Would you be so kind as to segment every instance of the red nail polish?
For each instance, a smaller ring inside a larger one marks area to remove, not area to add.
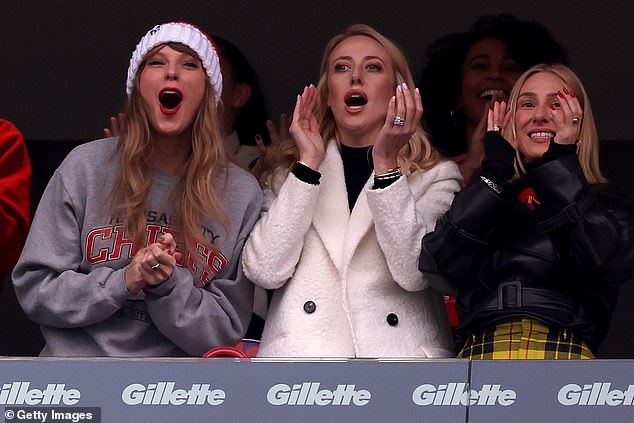
[[[563,87],[563,89],[564,93],[569,94],[569,92],[567,88],[565,87]]]
[[[557,91],[559,92],[557,93],[559,97],[563,98],[564,97],[562,92],[561,91]]]
[[[555,111],[555,107],[552,103],[549,107],[554,111]]]
[[[576,95],[571,89],[570,91],[570,95],[573,99],[574,97],[575,99]]]

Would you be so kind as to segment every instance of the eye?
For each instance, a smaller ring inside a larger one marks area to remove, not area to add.
[[[334,66],[334,70],[337,72],[343,72],[348,70],[351,68],[346,64],[340,63],[336,63]]]
[[[191,60],[193,61],[187,61],[183,63],[183,66],[190,69],[198,69],[199,67],[199,66],[198,62]]]
[[[504,71],[516,73],[520,73],[521,71],[519,64],[514,60],[507,60],[503,61],[502,66],[501,66]]]
[[[535,104],[531,101],[524,101],[519,103],[519,107],[522,109],[527,109],[534,108],[535,106]]]
[[[484,70],[489,68],[490,66],[489,61],[484,59],[475,59],[470,63],[469,68],[473,70]]]
[[[366,69],[372,72],[378,72],[382,70],[384,68],[379,64],[368,64],[366,67]]]
[[[148,65],[151,66],[159,66],[164,64],[161,60],[157,59],[152,59],[148,61]]]
[[[553,107],[557,109],[559,109],[561,107],[561,103],[557,101],[554,101],[552,104]]]

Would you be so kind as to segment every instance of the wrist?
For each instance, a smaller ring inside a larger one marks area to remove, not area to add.
[[[374,157],[374,171],[375,175],[381,175],[387,173],[396,169],[400,169],[397,160],[377,160]]]
[[[318,171],[320,165],[323,159],[319,159],[315,157],[310,156],[306,156],[300,155],[300,159],[297,161],[300,163],[314,171]]]

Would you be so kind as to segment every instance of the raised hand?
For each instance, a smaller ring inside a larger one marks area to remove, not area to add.
[[[251,173],[258,178],[262,175],[265,169],[265,158],[270,148],[279,146],[284,140],[291,139],[290,130],[291,120],[285,113],[281,113],[279,131],[275,126],[274,122],[269,119],[266,123],[271,142],[270,146],[265,145],[262,137],[260,134],[256,134],[255,141],[259,153],[259,157],[256,163],[251,170]]]
[[[309,86],[305,87],[301,95],[298,95],[290,128],[290,132],[297,145],[299,152],[300,161],[316,171],[325,157],[325,144],[319,130],[319,126],[314,111],[315,106],[319,100],[319,95],[315,86],[312,84]]]
[[[563,87],[558,93],[559,107],[554,104],[550,106],[552,111],[553,120],[556,126],[556,133],[554,141],[559,144],[576,144],[579,140],[581,126],[583,115],[583,111],[575,93],[567,87]]]
[[[511,139],[511,129],[508,123],[510,122],[511,114],[510,110],[507,110],[507,105],[505,101],[499,101],[495,100],[492,108],[489,109],[487,113],[487,131],[493,131],[500,132],[503,137],[516,149],[515,141]]]
[[[125,124],[125,113],[119,113],[117,117],[113,116],[110,117],[110,128],[104,128],[104,133],[106,137],[112,137],[121,135]]]
[[[404,83],[398,85],[394,95],[388,104],[386,118],[384,124],[379,133],[373,149],[373,157],[375,174],[380,175],[398,166],[398,154],[402,148],[407,144],[417,128],[423,112],[423,108],[420,94],[418,89],[411,91],[407,85]]]

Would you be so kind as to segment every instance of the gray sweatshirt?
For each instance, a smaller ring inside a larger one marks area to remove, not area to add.
[[[73,150],[54,173],[38,207],[23,253],[13,272],[13,282],[19,301],[29,317],[40,324],[46,343],[41,356],[199,356],[212,347],[237,344],[246,330],[252,312],[253,286],[243,275],[240,260],[243,244],[260,213],[262,194],[255,178],[247,172],[233,165],[214,182],[223,199],[230,223],[227,232],[220,223],[202,217],[203,234],[217,247],[218,252],[210,252],[200,245],[196,252],[208,266],[197,266],[193,272],[179,265],[171,277],[159,286],[136,295],[128,293],[123,279],[124,269],[133,256],[131,245],[123,230],[121,216],[108,216],[108,198],[118,166],[117,138],[86,143]],[[147,234],[149,243],[156,242],[159,236],[173,230],[173,209],[168,197],[177,178],[156,172],[146,203]]]

